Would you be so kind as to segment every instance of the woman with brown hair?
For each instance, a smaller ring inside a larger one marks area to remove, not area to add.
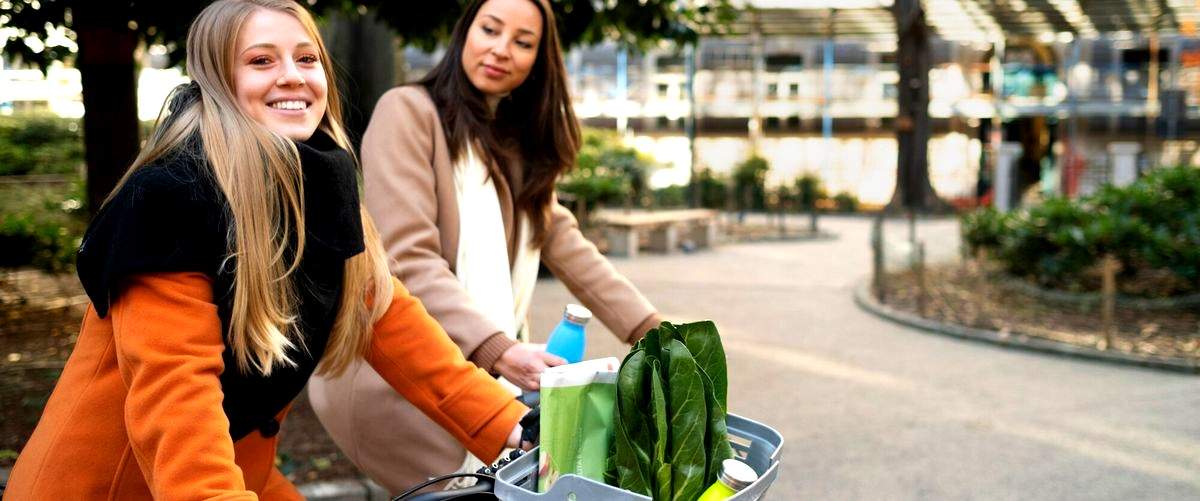
[[[301,499],[299,494],[274,465],[277,433],[292,401],[314,372],[335,377],[356,361],[365,361],[396,391],[475,454],[490,459],[518,442],[520,417],[527,411],[494,379],[468,362],[421,305],[389,272],[378,234],[358,198],[356,163],[342,128],[332,66],[310,13],[291,0],[220,0],[205,8],[190,27],[186,69],[195,82],[176,91],[163,120],[87,230],[78,258],[79,276],[91,300],[78,340],[38,425],[10,473],[5,499]]]
[[[580,141],[579,126],[572,110],[553,12],[546,0],[477,0],[469,5],[455,27],[442,61],[419,83],[390,90],[377,104],[363,141],[365,204],[379,226],[382,242],[392,260],[392,270],[426,306],[471,362],[524,390],[537,390],[541,370],[564,362],[528,341],[527,315],[540,259],[618,338],[631,343],[659,323],[659,315],[649,302],[598,253],[594,245],[583,237],[571,212],[557,203],[554,188],[558,177],[574,164]],[[450,437],[422,418],[410,403],[387,394],[385,382],[369,367],[356,363],[340,378],[314,378],[309,387],[310,399],[323,424],[343,450],[366,473],[393,491],[434,476],[478,465]],[[388,426],[389,420],[398,413],[421,425]]]

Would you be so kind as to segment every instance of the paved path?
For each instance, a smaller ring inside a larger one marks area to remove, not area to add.
[[[1037,354],[932,335],[888,323],[859,310],[851,299],[854,284],[869,273],[869,219],[824,217],[822,227],[839,235],[832,241],[724,245],[712,251],[673,257],[648,255],[613,261],[669,318],[679,321],[714,319],[723,336],[730,364],[731,411],[769,424],[785,435],[784,469],[771,492],[773,499],[1113,499],[1200,499],[1200,377]],[[547,280],[538,285],[534,308],[535,338],[551,329],[570,295],[559,282]],[[945,220],[921,223],[919,233],[932,256],[952,256],[958,243],[956,222]],[[624,355],[626,350],[598,325],[590,328],[589,356]],[[888,235],[896,242],[907,236],[904,222],[889,222]]]

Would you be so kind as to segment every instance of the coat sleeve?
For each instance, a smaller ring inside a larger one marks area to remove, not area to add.
[[[546,242],[542,252],[542,260],[558,279],[618,337],[627,343],[637,342],[649,329],[657,326],[661,321],[659,314],[646,298],[601,255],[593,243],[584,237],[573,214],[555,201],[552,207],[549,229]]]
[[[393,278],[393,300],[386,313],[376,322],[366,360],[392,387],[458,440],[477,457],[490,462],[499,454],[511,432],[528,409],[514,399],[513,395],[484,371],[467,361],[416,297],[409,294],[400,281]]]
[[[377,227],[382,242],[391,260],[391,270],[424,304],[467,357],[490,372],[496,359],[514,343],[503,336],[502,330],[477,309],[443,256],[438,190],[452,189],[452,179],[438,177],[436,148],[443,133],[433,103],[421,88],[410,86],[390,90],[379,100],[364,136],[361,156],[364,180],[364,203]]]
[[[222,408],[223,395],[219,378],[223,368],[222,353],[224,348],[217,308],[213,303],[210,279],[202,273],[184,272],[135,275],[127,279],[121,295],[112,305],[113,326],[118,367],[127,390],[124,412],[126,428],[133,453],[155,499],[209,499],[213,500],[256,499],[255,494],[246,490],[242,471],[235,463],[233,442],[229,434],[229,422]]]

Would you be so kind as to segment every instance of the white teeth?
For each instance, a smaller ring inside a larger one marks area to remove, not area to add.
[[[273,108],[279,109],[290,110],[302,110],[308,107],[307,103],[303,101],[277,101],[279,102],[270,103],[269,106]]]

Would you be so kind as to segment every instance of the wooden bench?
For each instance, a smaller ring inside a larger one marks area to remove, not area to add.
[[[688,238],[699,248],[713,247],[716,243],[718,214],[716,210],[702,209],[664,210],[659,211],[604,209],[594,214],[592,221],[603,226],[609,243],[609,254],[615,256],[632,257],[637,255],[640,247],[640,235],[649,232],[649,249],[664,253],[672,253],[678,248],[681,236]]]

